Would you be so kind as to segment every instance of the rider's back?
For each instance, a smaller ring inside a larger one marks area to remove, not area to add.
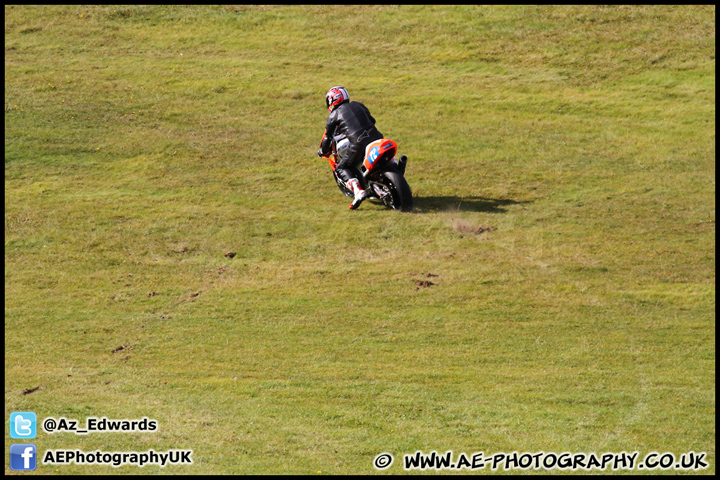
[[[374,119],[365,105],[360,102],[354,101],[350,101],[342,104],[335,108],[328,117],[327,128],[327,132],[335,132],[345,134],[352,144],[357,144],[362,143],[383,138],[382,134],[376,129]]]

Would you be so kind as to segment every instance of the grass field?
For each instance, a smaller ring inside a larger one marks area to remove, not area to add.
[[[374,474],[373,460],[381,451],[393,453],[396,462],[382,473],[403,474],[402,455],[415,452],[641,452],[706,452],[707,470],[654,472],[715,474],[715,6],[711,6],[5,6],[5,412],[33,411],[43,418],[157,419],[159,430],[147,433],[43,434],[34,440],[40,454],[49,449],[121,451],[193,449],[191,466],[38,465],[37,474]],[[327,162],[315,156],[327,115],[323,95],[332,85],[343,85],[370,109],[380,128],[409,158],[406,177],[413,190],[416,212],[402,215],[367,202],[353,212],[333,181]],[[6,472],[12,439],[6,426]]]

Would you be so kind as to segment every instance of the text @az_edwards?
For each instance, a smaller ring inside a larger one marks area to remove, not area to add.
[[[62,417],[58,419],[51,417],[47,417],[42,423],[43,428],[46,433],[50,434],[58,432],[69,432],[81,435],[100,432],[119,432],[123,433],[142,432],[155,432],[158,428],[158,421],[145,417],[141,419],[128,419],[116,420],[105,417],[100,418],[94,417],[88,417],[84,428],[80,428],[77,420]]]

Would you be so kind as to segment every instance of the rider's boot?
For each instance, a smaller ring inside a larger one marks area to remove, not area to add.
[[[356,178],[352,178],[346,185],[352,190],[354,195],[354,199],[349,208],[352,209],[357,209],[360,205],[368,196],[367,190],[363,190],[360,186],[360,181]]]

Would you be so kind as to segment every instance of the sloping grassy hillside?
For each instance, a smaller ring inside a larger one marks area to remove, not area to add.
[[[140,434],[39,435],[38,452],[59,448],[114,451],[194,449],[192,467],[38,466],[38,473],[374,474],[373,457],[384,451],[396,455],[389,473],[402,473],[402,454],[417,452],[641,452],[707,452],[708,474],[715,471],[715,6],[360,6],[5,6],[5,412],[35,411],[39,418],[153,418],[160,431]],[[370,108],[380,128],[409,158],[406,176],[414,192],[416,212],[400,214],[366,202],[354,212],[336,187],[326,161],[315,156],[325,122],[324,92],[339,84]],[[6,460],[11,440],[6,427]]]

